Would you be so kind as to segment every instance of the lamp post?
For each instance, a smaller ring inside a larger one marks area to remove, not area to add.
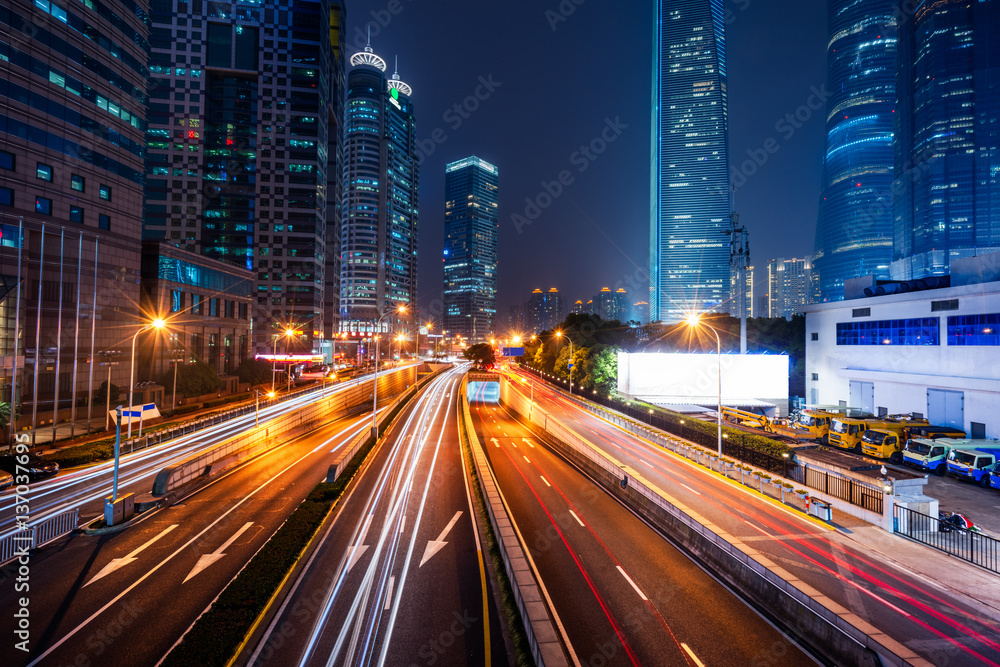
[[[255,427],[259,425],[259,401],[262,394],[259,390],[255,390]],[[274,397],[275,393],[272,391],[266,394],[266,397],[270,399]]]
[[[721,406],[722,371],[721,358],[721,342],[717,332],[711,325],[704,323],[707,328],[711,330],[716,339],[717,343],[718,375],[718,393],[717,426],[718,453],[721,458],[722,454]],[[695,314],[688,317],[686,320],[687,325],[693,328],[698,328],[702,323],[699,315]]]
[[[380,337],[376,335],[375,362],[375,367],[373,389],[373,403],[372,426],[372,436],[377,439],[377,399],[379,360],[379,349]],[[406,313],[406,306],[400,305],[393,311],[385,312],[377,321],[375,329],[378,330],[383,319],[389,315],[396,313],[401,314]]]
[[[569,377],[569,391],[571,395],[573,392],[572,388],[573,386],[573,365],[574,349],[572,340],[567,334],[566,337],[570,345],[570,355],[568,367]],[[563,338],[563,332],[557,330],[556,337]]]
[[[131,425],[132,411],[135,365],[135,350],[137,337],[142,333],[151,330],[157,330],[161,329],[166,325],[163,319],[157,318],[141,327],[134,335],[132,339],[131,354],[130,381],[129,385],[128,404],[129,419],[127,437],[131,438]],[[140,417],[141,415],[141,407],[140,409]],[[117,473],[117,465],[116,467],[116,475]]]
[[[289,327],[287,327],[282,334],[275,334],[273,345],[272,360],[272,382],[271,393],[275,393],[275,372],[276,352],[278,341],[285,337],[286,341],[286,357],[287,355],[287,339],[290,337],[295,335],[295,330]],[[286,376],[290,376],[290,372],[286,369]],[[288,389],[286,384],[286,393]]]

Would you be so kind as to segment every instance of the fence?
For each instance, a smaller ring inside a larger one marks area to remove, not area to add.
[[[883,490],[876,486],[829,471],[807,466],[796,465],[791,471],[791,479],[811,488],[821,491],[826,494],[846,501],[854,505],[878,514],[882,514],[884,506],[884,495]]]
[[[78,509],[49,517],[20,531],[9,534],[0,540],[0,565],[4,564],[75,530],[79,520],[79,513]]]
[[[942,522],[939,518],[927,515],[897,504],[894,508],[894,526],[895,532],[908,538],[989,570],[1000,574],[1000,540],[975,532],[950,526],[942,526]]]

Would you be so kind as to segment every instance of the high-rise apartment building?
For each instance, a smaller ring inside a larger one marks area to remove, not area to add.
[[[654,321],[677,322],[690,313],[720,307],[730,296],[730,252],[724,233],[728,228],[731,213],[730,196],[726,49],[723,0],[657,0],[654,26],[651,182],[650,273],[651,283],[650,316]]]
[[[11,0],[0,7],[0,225],[0,401],[12,403],[21,420],[11,420],[11,428],[51,425],[99,416],[97,391],[110,369],[113,384],[128,385],[130,340],[142,325],[138,311],[147,82],[148,4],[145,0],[120,0],[113,11],[101,3],[84,2]]]
[[[149,129],[143,236],[234,264],[254,273],[257,284],[253,347],[258,351],[267,350],[276,331],[290,325],[304,333],[297,341],[302,350],[319,351],[329,317],[324,314],[327,287],[328,213],[338,209],[339,175],[337,158],[341,128],[339,118],[343,78],[343,4],[328,0],[272,5],[154,0],[151,8]]]
[[[444,325],[447,332],[460,334],[471,342],[482,342],[494,334],[496,321],[498,206],[499,172],[497,167],[474,156],[446,164],[445,175],[444,276]]]
[[[388,81],[385,75],[386,63],[369,46],[350,59],[352,68],[347,78],[344,126],[344,188],[341,227],[341,276],[340,331],[354,334],[372,332],[383,313],[390,313],[400,306],[413,307],[416,299],[417,279],[418,205],[418,166],[413,105],[410,99],[411,88],[394,74]],[[381,330],[389,330],[392,325],[387,316]]]
[[[560,324],[565,318],[567,310],[567,303],[554,287],[545,292],[536,288],[532,293],[525,305],[526,324],[529,332],[537,332],[545,330],[552,330]]]
[[[895,82],[896,48],[896,3],[891,0],[828,0],[829,39],[827,49],[827,103],[826,146],[814,257],[821,301],[843,300],[844,280],[867,275],[888,278],[892,251],[892,200],[893,120],[896,101]]]
[[[810,259],[789,259],[780,258],[768,260],[767,269],[768,316],[775,318],[782,317],[788,319],[800,312],[803,307],[811,303],[812,267]]]
[[[755,273],[753,265],[746,267],[744,288],[746,297],[745,302],[745,316],[749,318],[762,316],[757,313],[757,310],[754,305],[757,294],[757,290],[755,286],[755,279],[760,277]],[[734,271],[731,276],[731,289],[733,296],[733,302],[734,308],[731,314],[735,317],[740,317],[738,301],[739,277],[739,271]]]
[[[948,274],[952,259],[1000,251],[1000,39],[1000,1],[961,0],[948,2],[917,2],[915,12],[900,26],[897,83],[894,232],[892,279],[907,279]]]

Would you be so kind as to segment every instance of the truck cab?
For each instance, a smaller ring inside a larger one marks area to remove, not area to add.
[[[897,464],[903,462],[903,449],[908,440],[908,433],[906,427],[902,425],[891,425],[887,428],[870,428],[865,430],[862,436],[862,451],[865,455],[880,459],[888,459],[890,463]]]
[[[922,438],[911,438],[906,444],[902,453],[903,463],[909,466],[925,472],[930,472],[942,476],[947,473],[947,458],[950,452],[955,448],[957,440],[945,438],[936,439]]]
[[[838,417],[832,420],[830,426],[829,443],[839,448],[849,450],[859,454],[862,450],[862,439],[866,431],[870,429],[880,429],[884,431],[901,431],[908,427],[915,426],[927,426],[930,422],[920,419],[915,419],[907,415],[897,415],[879,419],[863,419],[843,417]]]
[[[965,443],[969,443],[969,448],[955,449],[949,453],[947,461],[948,474],[961,480],[979,483],[982,486],[986,487],[990,486],[990,469],[997,463],[997,458],[1000,454],[1000,442],[993,440],[966,440]]]
[[[828,436],[831,420],[841,415],[837,413],[814,409],[805,409],[799,413],[793,427],[799,430],[806,430],[815,439],[820,441],[825,445],[828,440]]]
[[[1000,489],[1000,462],[993,465],[993,467],[989,469],[989,483],[991,487],[996,489]]]

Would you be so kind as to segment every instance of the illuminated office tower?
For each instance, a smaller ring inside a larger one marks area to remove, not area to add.
[[[447,164],[445,171],[444,284],[444,327],[449,333],[461,335],[472,343],[485,341],[495,332],[497,279],[498,191],[499,173],[497,167],[474,156]]]
[[[723,0],[657,0],[654,28],[651,181],[650,272],[651,285],[650,316],[653,321],[678,322],[689,312],[723,308],[730,295],[730,257],[728,240],[723,234],[729,227],[730,211],[726,50]]]

